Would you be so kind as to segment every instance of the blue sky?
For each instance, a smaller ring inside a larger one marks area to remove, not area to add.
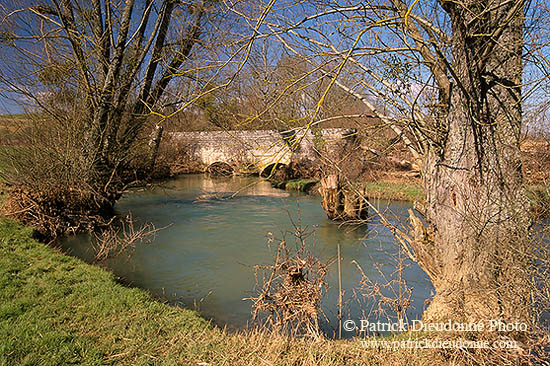
[[[284,16],[286,18],[294,18],[295,21],[303,18],[302,12],[306,13],[315,12],[314,6],[301,5],[295,6],[300,1],[286,0],[278,0],[275,7],[276,8],[280,7],[284,9],[281,14],[275,11],[268,19],[270,21],[276,21],[279,16]],[[0,114],[13,113],[20,113],[24,111],[24,107],[16,101],[23,101],[17,95],[2,90],[0,85]],[[329,32],[328,26],[327,31],[324,35],[329,37],[334,44],[341,42],[344,44],[351,42],[348,35],[339,34],[338,32]],[[326,24],[334,25],[333,30],[338,30],[337,26],[329,23],[336,20],[339,15],[327,16],[323,21],[328,21]],[[9,56],[10,51],[0,43],[0,51],[3,57]],[[303,32],[314,38],[319,37],[319,34],[309,32],[307,28],[298,30],[299,33]],[[533,2],[530,6],[540,6],[544,7],[550,0],[545,0],[538,2]],[[368,38],[362,40],[359,46],[368,46]],[[540,29],[541,36],[545,36],[547,29]],[[348,1],[343,0],[334,3],[344,4]],[[293,10],[286,9],[286,5],[291,5]],[[6,65],[0,65],[0,73]],[[424,3],[426,5],[432,2],[431,0]],[[9,6],[13,4],[3,4]]]

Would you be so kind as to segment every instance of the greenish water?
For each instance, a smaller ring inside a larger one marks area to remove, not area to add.
[[[251,302],[242,300],[255,294],[255,282],[253,265],[272,263],[275,246],[267,246],[267,234],[272,233],[274,237],[291,239],[294,229],[290,218],[296,222],[301,218],[302,226],[316,230],[310,241],[321,259],[327,261],[335,259],[337,254],[337,243],[341,245],[342,286],[345,291],[343,319],[377,319],[372,311],[376,304],[353,293],[358,293],[360,274],[352,260],[357,261],[372,281],[385,284],[395,271],[395,262],[390,255],[397,251],[392,236],[374,217],[367,226],[342,227],[327,219],[318,198],[272,188],[270,183],[256,177],[208,178],[201,175],[187,175],[165,183],[159,188],[127,194],[116,207],[120,213],[130,212],[138,223],[152,222],[156,227],[171,226],[158,232],[152,244],[139,245],[130,256],[122,255],[102,263],[129,284],[144,288],[171,303],[189,307],[197,306],[202,314],[219,325],[235,328],[245,327],[251,318]],[[407,266],[403,272],[408,286],[412,288],[411,306],[407,312],[409,320],[419,318],[432,287],[423,271],[414,263],[405,260]],[[323,329],[331,336],[336,326],[338,283],[336,262],[332,263],[327,279],[330,287],[323,301],[323,309],[328,321],[322,320]],[[70,253],[89,261],[93,258],[89,235],[80,235],[65,239],[61,244]],[[380,206],[395,223],[405,222],[410,204],[379,202]]]

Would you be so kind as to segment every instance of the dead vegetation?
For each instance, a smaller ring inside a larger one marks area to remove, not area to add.
[[[195,157],[195,150],[198,146],[198,142],[192,141],[187,143],[178,138],[177,134],[169,133],[165,133],[159,147],[159,154],[156,161],[155,169],[161,168],[169,171],[170,176],[193,173],[203,173],[205,168],[202,163],[197,161]]]
[[[111,202],[103,200],[89,191],[75,188],[59,186],[50,186],[48,190],[32,190],[22,187],[9,188],[7,196],[0,210],[2,215],[13,218],[28,225],[32,226],[42,239],[53,240],[60,234],[73,233],[90,230],[101,224],[102,226],[110,224],[108,217],[112,212]]]
[[[357,333],[358,341],[371,347],[374,343],[379,342],[372,354],[381,354],[390,347],[393,353],[417,361],[431,359],[434,364],[469,365],[550,365],[550,229],[544,228],[538,232],[533,232],[533,246],[536,252],[530,254],[537,271],[533,279],[533,322],[528,324],[527,331],[494,329],[481,331],[411,331],[411,320],[407,316],[407,311],[411,306],[413,288],[405,280],[404,271],[411,263],[402,245],[396,244],[396,252],[390,254],[390,272],[375,265],[375,269],[381,276],[382,280],[377,282],[370,279],[359,263],[355,262],[361,278],[357,288],[353,290],[353,296],[362,306],[362,319],[377,319],[381,321],[408,325],[409,331],[383,335],[369,332]],[[297,341],[296,336],[306,335],[318,340],[325,340],[325,335],[319,330],[319,320],[324,314],[320,305],[323,294],[329,285],[325,280],[329,265],[321,263],[313,250],[307,251],[306,239],[313,234],[293,223],[295,231],[290,233],[296,244],[290,245],[285,237],[278,239],[269,232],[268,243],[277,245],[273,265],[259,265],[254,267],[259,290],[257,296],[252,297],[254,318],[259,324],[262,332],[268,331],[273,337],[290,336],[290,340]],[[473,346],[452,346],[461,342],[486,346],[479,348]],[[448,346],[425,346],[427,344]]]
[[[225,177],[231,176],[234,174],[234,170],[232,166],[230,164],[222,162],[215,162],[207,167],[205,171],[206,174],[210,176],[214,176]]]
[[[382,269],[380,264],[374,265],[376,271],[384,281],[381,282],[373,281],[365,272],[359,263],[352,261],[355,265],[361,276],[358,288],[354,293],[355,298],[362,304],[366,300],[370,303],[370,307],[365,306],[363,309],[363,318],[368,320],[372,316],[385,321],[391,321],[400,324],[408,324],[407,311],[411,307],[413,290],[404,277],[404,271],[410,264],[400,247],[398,246],[397,253],[388,253],[388,257],[394,270],[387,275]]]
[[[93,232],[92,246],[95,253],[95,261],[100,262],[110,258],[116,257],[124,253],[131,255],[137,244],[147,244],[152,242],[157,232],[165,228],[156,228],[153,223],[148,223],[135,227],[133,218],[130,214],[125,217],[119,218],[119,223],[110,225],[99,232]]]
[[[319,319],[323,314],[321,308],[321,299],[329,286],[325,280],[328,264],[320,261],[314,253],[314,245],[308,245],[308,239],[315,233],[304,228],[299,224],[294,226],[294,232],[290,233],[294,239],[294,243],[289,243],[285,237],[277,240],[271,232],[268,236],[268,246],[274,243],[277,245],[274,263],[270,265],[254,265],[257,286],[259,290],[257,296],[249,298],[253,303],[253,320],[257,322],[262,326],[272,330],[293,336],[304,335],[319,338],[321,334],[319,323]]]

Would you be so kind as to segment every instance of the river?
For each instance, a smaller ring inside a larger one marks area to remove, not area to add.
[[[254,264],[272,264],[275,245],[268,246],[268,236],[292,238],[293,227],[291,219],[316,232],[309,243],[315,246],[315,253],[324,261],[333,260],[327,279],[330,287],[321,304],[328,321],[321,319],[321,326],[328,336],[332,336],[337,326],[338,279],[336,261],[338,242],[341,247],[342,286],[345,291],[343,299],[343,319],[378,319],[373,311],[377,307],[374,302],[357,295],[361,276],[352,260],[360,264],[364,272],[374,282],[385,284],[395,271],[394,256],[397,249],[391,234],[374,216],[366,226],[341,226],[327,219],[320,203],[320,198],[272,188],[270,183],[256,177],[211,178],[200,175],[184,175],[148,190],[136,191],[125,195],[116,206],[120,214],[131,213],[137,223],[152,222],[157,228],[169,226],[157,233],[152,243],[138,245],[132,253],[107,260],[101,264],[125,282],[144,289],[172,304],[198,309],[202,315],[219,325],[234,329],[246,327],[251,318],[251,302],[242,299],[255,295]],[[408,321],[419,318],[433,289],[426,275],[415,263],[405,259],[406,267],[402,273],[408,287],[412,288],[411,305],[407,311]],[[79,235],[63,239],[61,245],[66,251],[89,262],[94,262],[89,235]],[[394,223],[401,225],[406,222],[408,203],[392,203],[376,202]],[[351,336],[350,331],[342,336]]]

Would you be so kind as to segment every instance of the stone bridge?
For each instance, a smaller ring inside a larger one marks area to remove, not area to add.
[[[284,131],[268,130],[242,130],[191,132],[177,132],[171,133],[171,137],[178,143],[183,144],[190,155],[190,159],[200,163],[207,169],[215,165],[226,165],[233,170],[256,172],[261,174],[275,167],[279,164],[288,164],[292,161],[315,160],[318,156],[318,150],[329,151],[334,150],[343,145],[357,133],[354,129],[328,128],[324,129],[307,130],[301,129]]]

